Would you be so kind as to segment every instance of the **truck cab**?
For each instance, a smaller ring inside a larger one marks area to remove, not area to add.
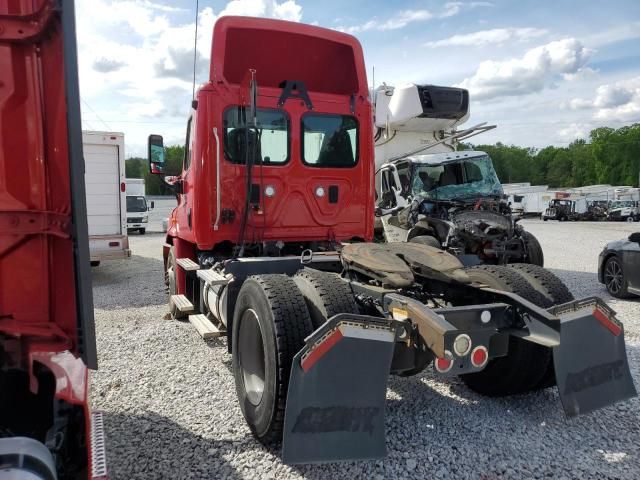
[[[154,201],[148,202],[145,196],[145,179],[138,179],[128,178],[126,181],[126,203],[127,229],[128,233],[132,233],[133,231],[137,231],[141,234],[145,234],[149,220],[149,216],[148,212],[154,208]]]
[[[371,107],[360,44],[351,36],[324,29],[263,19],[225,17],[217,21],[213,39],[210,81],[198,88],[188,121],[182,172],[171,181],[178,198],[178,205],[170,215],[167,243],[182,251],[181,256],[206,256],[216,260],[245,254],[275,256],[300,253],[305,250],[330,250],[339,241],[372,239],[374,216]],[[339,66],[332,75],[325,75],[324,70]],[[162,163],[152,162],[152,169],[162,170]],[[154,146],[151,140],[149,150],[152,158]],[[264,46],[257,50],[255,41]]]
[[[615,221],[625,221],[629,222],[640,221],[640,213],[639,202],[634,200],[616,200],[611,203],[608,212],[608,219]]]

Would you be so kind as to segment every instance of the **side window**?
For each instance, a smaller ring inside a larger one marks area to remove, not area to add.
[[[392,188],[395,188],[395,183],[393,174],[393,170],[390,168],[385,168],[381,173],[381,196],[379,206],[383,208],[393,208],[396,204],[396,199],[395,194]]]
[[[400,183],[400,189],[401,195],[405,196],[411,193],[410,174],[410,166],[408,162],[404,162],[399,164],[396,166]]]
[[[185,171],[189,169],[191,163],[192,151],[192,141],[191,143],[193,124],[193,117],[190,117],[188,121],[185,147],[184,162],[184,169]]]
[[[342,167],[352,167],[358,162],[358,126],[357,121],[354,117],[346,115],[312,114],[305,114],[302,119],[302,146],[303,162],[308,166],[329,168]]]

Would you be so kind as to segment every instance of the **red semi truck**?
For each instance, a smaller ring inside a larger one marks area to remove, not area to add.
[[[263,443],[283,442],[283,457],[287,464],[382,457],[385,453],[384,420],[387,376],[391,373],[404,376],[417,374],[429,365],[442,375],[459,375],[472,390],[491,396],[516,394],[557,385],[566,415],[584,414],[636,394],[628,367],[622,326],[611,309],[597,297],[575,301],[564,284],[550,272],[533,265],[463,267],[458,258],[424,244],[372,244],[374,215],[373,121],[362,50],[354,36],[313,26],[265,19],[225,17],[215,23],[209,80],[197,92],[188,122],[183,170],[168,180],[179,200],[170,217],[164,252],[170,311],[175,318],[188,318],[204,337],[226,332],[240,408],[253,434]],[[162,136],[149,136],[150,171],[156,174],[165,170]]]
[[[73,1],[31,0],[0,0],[0,476],[18,479],[55,479],[106,478],[101,414],[90,412],[88,404],[88,369],[97,367],[88,243]]]

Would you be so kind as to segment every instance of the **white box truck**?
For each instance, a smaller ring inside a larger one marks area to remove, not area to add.
[[[91,266],[97,266],[103,260],[125,258],[129,258],[131,254],[128,241],[126,226],[126,218],[124,140],[123,133],[83,131],[83,147],[85,162],[85,177]]]
[[[126,200],[127,226],[128,234],[135,230],[141,234],[145,234],[148,223],[148,211],[154,208],[154,202],[147,203],[145,195],[145,180],[136,178],[126,178]]]

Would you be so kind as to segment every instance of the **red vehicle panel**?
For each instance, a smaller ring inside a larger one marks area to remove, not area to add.
[[[240,242],[242,218],[248,196],[253,198],[243,240],[248,244],[318,242],[332,243],[352,239],[371,240],[373,235],[374,206],[372,120],[364,65],[360,43],[352,36],[312,26],[280,21],[241,17],[225,17],[217,21],[213,38],[211,79],[197,93],[197,107],[192,113],[185,165],[180,180],[182,193],[170,220],[169,243],[176,236],[190,245],[180,245],[181,255],[195,257],[195,249],[216,251]],[[239,179],[246,179],[247,169],[243,161],[232,161],[231,146],[236,112],[248,106],[248,75],[253,69],[258,84],[256,108],[282,130],[261,129],[261,148],[282,154],[282,158],[271,158],[263,151],[252,172],[252,192]],[[347,165],[333,165],[330,158],[323,164],[320,157],[310,164],[304,155],[318,156],[312,149],[328,150],[326,143],[332,127],[325,133],[305,131],[305,123],[323,124],[349,125],[349,141],[342,131],[342,144],[334,148],[357,157]],[[293,88],[292,95],[282,99],[287,80],[306,87],[306,93]],[[304,138],[313,139],[319,145],[303,146]],[[332,77],[320,72],[328,68],[339,73]],[[244,54],[225,56],[225,50]],[[224,65],[222,71],[216,71],[215,65]],[[301,93],[305,93],[311,105],[307,104]],[[285,135],[287,153],[284,159]],[[273,144],[282,141],[278,148]]]
[[[59,434],[70,457],[58,455],[57,462],[74,462],[78,468],[75,473],[86,478],[89,474],[90,460],[86,445],[90,434],[90,416],[87,403],[87,367],[96,368],[96,358],[88,248],[78,88],[73,2],[35,1],[0,1],[0,170],[0,367],[0,431],[44,442],[46,435]],[[53,409],[53,398],[63,401],[70,409],[64,413]]]

